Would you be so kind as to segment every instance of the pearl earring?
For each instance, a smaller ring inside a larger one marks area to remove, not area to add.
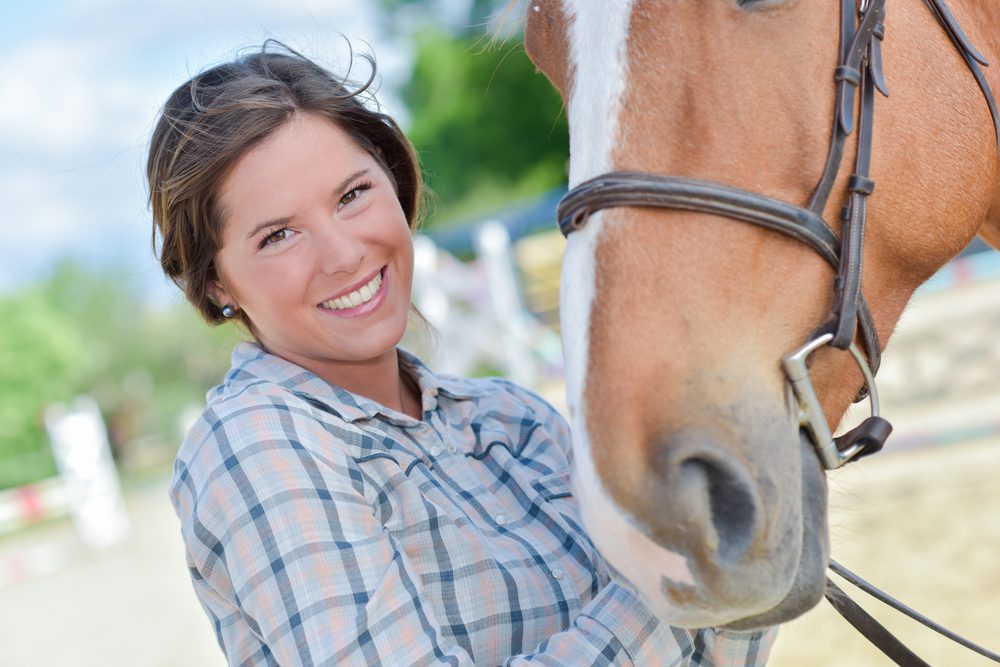
[[[233,318],[236,312],[232,305],[228,304],[222,307],[222,315],[228,319]]]

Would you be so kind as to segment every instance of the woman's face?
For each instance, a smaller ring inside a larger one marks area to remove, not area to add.
[[[215,260],[220,279],[213,294],[220,304],[233,304],[248,315],[256,334],[267,350],[327,378],[340,365],[372,360],[394,352],[404,332],[410,303],[414,251],[410,232],[391,180],[376,160],[331,121],[312,114],[296,113],[287,124],[239,159],[221,185],[219,196],[223,220],[222,247]]]

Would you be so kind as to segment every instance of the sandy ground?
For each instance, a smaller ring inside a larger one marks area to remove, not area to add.
[[[1000,651],[1000,485],[1000,437],[876,457],[853,464],[831,475],[830,518],[833,557],[869,581],[938,622],[995,651]],[[782,628],[769,665],[776,667],[874,667],[892,664],[851,627],[824,601],[816,609]],[[926,661],[935,666],[968,666],[996,664],[965,650],[838,580],[838,584]]]
[[[52,573],[34,576],[0,588],[0,667],[209,667],[226,665],[209,624],[194,595],[187,575],[177,521],[167,498],[165,478],[126,493],[126,502],[133,526],[130,539],[116,546],[97,551],[80,543],[71,522],[46,525],[0,543],[0,559],[9,561],[17,554],[36,560],[47,559]]]

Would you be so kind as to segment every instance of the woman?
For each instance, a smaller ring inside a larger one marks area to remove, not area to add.
[[[411,233],[417,221],[420,181],[413,149],[391,119],[366,107],[344,83],[297,53],[267,51],[210,69],[180,86],[166,102],[152,138],[147,171],[162,266],[210,324],[238,319],[256,340],[236,346],[231,372],[208,395],[206,408],[179,451],[171,487],[194,587],[230,664],[483,664],[758,664],[766,660],[771,634],[678,630],[657,622],[628,588],[613,581],[582,528],[569,485],[570,436],[562,418],[540,398],[504,380],[440,377],[398,346],[407,324],[413,263]]]

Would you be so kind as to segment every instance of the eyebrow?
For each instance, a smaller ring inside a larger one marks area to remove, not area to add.
[[[262,230],[268,228],[288,224],[295,216],[283,216],[258,223],[250,230],[246,236],[247,240],[253,238]],[[343,191],[353,181],[369,173],[371,168],[363,168],[351,174],[345,178],[335,187],[333,191],[338,193]]]

